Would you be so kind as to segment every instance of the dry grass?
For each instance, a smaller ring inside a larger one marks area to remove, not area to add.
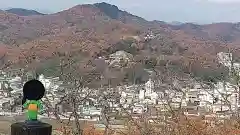
[[[115,132],[112,132],[110,128],[108,135],[144,135],[148,134],[155,135],[240,135],[240,124],[239,122],[235,120],[225,121],[225,123],[219,124],[212,126],[208,123],[203,122],[201,119],[186,119],[186,117],[179,117],[178,119],[173,122],[167,127],[166,125],[162,126],[156,125],[158,124],[148,124],[140,128],[133,123],[128,126],[128,129],[122,130],[115,130]],[[66,129],[68,134],[63,134],[63,124],[61,124],[54,120],[42,120],[43,122],[47,122],[53,126],[53,135],[72,135],[71,130],[72,130],[72,126],[68,126]],[[104,130],[94,128],[93,124],[86,124],[85,127],[83,123],[82,122],[83,131],[83,135],[104,135]],[[9,134],[10,132],[10,127],[13,122],[14,124],[14,121],[10,118],[3,117],[1,118],[0,116],[0,133]],[[59,130],[62,129],[61,131]]]

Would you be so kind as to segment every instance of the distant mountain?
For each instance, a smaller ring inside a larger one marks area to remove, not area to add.
[[[141,25],[145,25],[149,24],[149,22],[143,18],[133,15],[128,12],[120,10],[117,6],[113,5],[103,2],[101,3],[97,3],[93,5],[96,6],[98,8],[108,16],[112,19],[118,20],[124,23],[128,23],[138,25],[136,24]]]
[[[45,15],[42,13],[38,12],[34,10],[30,10],[19,8],[12,8],[4,11],[15,14],[21,16],[26,16],[41,15]]]
[[[176,25],[182,25],[183,23],[182,22],[174,21],[167,24]]]

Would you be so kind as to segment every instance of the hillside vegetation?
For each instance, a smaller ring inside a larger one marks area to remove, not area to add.
[[[172,25],[159,21],[154,21],[150,22],[124,11],[119,10],[116,6],[105,3],[99,3],[91,5],[78,5],[69,9],[54,14],[31,16],[19,16],[15,14],[3,11],[0,11],[0,29],[1,61],[3,68],[9,67],[11,68],[22,67],[28,70],[33,70],[40,73],[45,73],[49,75],[59,75],[61,66],[65,65],[66,72],[74,74],[78,72],[78,77],[83,75],[90,85],[96,85],[91,83],[101,78],[103,84],[111,82],[112,86],[124,83],[139,83],[144,82],[149,75],[145,70],[148,69],[155,71],[157,75],[164,74],[168,71],[172,76],[191,77],[199,77],[206,80],[215,81],[211,78],[224,79],[226,76],[227,70],[217,63],[216,54],[221,51],[233,50],[234,55],[238,56],[239,52],[238,39],[239,35],[238,30],[238,24],[225,23],[206,25],[184,24],[176,25]],[[124,51],[132,55],[133,58],[130,64],[126,64],[119,68],[109,66],[106,60],[109,60],[110,55],[118,51]],[[103,67],[93,63],[100,57],[105,57],[101,64]],[[155,37],[148,40],[143,38],[150,33]],[[70,60],[74,63],[68,68],[67,66]],[[63,62],[64,60],[66,64],[59,64]]]

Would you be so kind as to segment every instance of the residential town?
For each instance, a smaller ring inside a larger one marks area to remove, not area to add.
[[[98,122],[103,120],[103,113],[108,113],[109,118],[114,121],[118,121],[127,116],[130,116],[135,119],[146,117],[150,120],[162,116],[170,111],[181,111],[184,115],[194,117],[199,117],[201,116],[220,119],[229,118],[235,115],[238,110],[240,104],[239,99],[239,87],[229,82],[219,82],[210,87],[210,86],[196,82],[185,86],[181,86],[177,89],[170,89],[163,82],[162,84],[151,78],[144,84],[125,86],[119,86],[116,88],[100,88],[98,89],[82,88],[81,89],[77,96],[84,99],[82,102],[77,104],[77,113],[80,114],[80,119],[90,121],[94,121]],[[71,93],[70,86],[59,79],[59,77],[46,77],[43,75],[39,75],[37,79],[43,83],[46,89],[45,97],[41,100],[46,103],[45,108],[46,112],[44,114],[40,114],[40,118],[48,118],[55,119],[54,110],[48,108],[56,108],[60,119],[69,119],[72,109],[67,102],[61,102],[64,96]],[[2,71],[0,77],[0,115],[5,116],[20,115],[24,113],[21,104],[22,89],[24,82],[21,76],[8,75],[7,73]],[[230,67],[231,54],[225,53],[219,53],[218,55],[220,63],[224,64],[225,66]],[[235,63],[233,65],[239,65]]]

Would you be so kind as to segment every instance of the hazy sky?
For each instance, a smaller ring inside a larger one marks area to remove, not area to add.
[[[217,22],[240,22],[240,0],[103,0],[106,2],[116,5],[121,9],[125,10],[131,13],[142,17],[148,20],[175,21],[186,22],[208,23]],[[101,0],[0,0],[0,9],[4,9],[12,7],[21,8],[33,9],[37,10],[41,12],[57,12],[74,6],[80,4],[102,2]]]

